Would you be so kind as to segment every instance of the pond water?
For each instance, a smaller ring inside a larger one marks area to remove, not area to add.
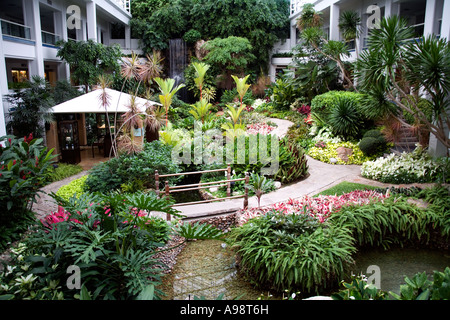
[[[268,299],[269,294],[273,295],[270,299],[282,299],[277,295],[259,290],[240,276],[237,270],[235,262],[235,253],[221,241],[209,240],[198,240],[189,243],[178,256],[177,262],[170,274],[164,277],[164,283],[161,289],[168,295],[164,299],[181,300],[199,298],[205,298],[209,300],[216,299],[220,294],[224,294],[223,299],[229,300],[237,297],[241,299],[255,300],[261,297]],[[404,276],[411,277],[418,272],[426,272],[431,276],[434,270],[443,271],[446,266],[450,266],[450,253],[437,250],[421,249],[394,248],[389,250],[373,249],[367,250],[355,256],[356,263],[352,270],[353,275],[363,273],[369,277],[373,271],[367,272],[368,266],[374,265],[379,267],[380,281],[381,290],[398,292],[400,285],[405,283]]]
[[[257,290],[249,283],[240,277],[237,271],[235,258],[235,254],[231,248],[221,241],[213,240],[199,240],[189,242],[177,258],[177,262],[170,275],[164,276],[164,284],[161,289],[167,294],[166,299],[181,300],[199,298],[203,297],[209,300],[213,300],[224,294],[223,299],[230,300],[238,297],[248,300],[255,300],[263,293]]]
[[[355,256],[356,265],[352,270],[354,274],[364,273],[367,277],[375,273],[372,269],[368,272],[368,266],[378,266],[376,273],[379,271],[380,279],[379,288],[384,291],[392,291],[399,294],[400,285],[405,284],[404,278],[406,276],[410,278],[419,272],[426,272],[431,280],[434,271],[443,271],[448,265],[450,268],[450,252],[448,251],[425,249],[399,248],[392,248],[387,250],[371,248],[364,251]]]

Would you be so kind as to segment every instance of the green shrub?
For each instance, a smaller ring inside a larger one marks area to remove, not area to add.
[[[76,164],[77,165],[71,164],[59,163],[55,166],[51,167],[49,167],[46,172],[47,179],[50,183],[53,182],[59,181],[79,173],[83,171],[83,169],[80,165]]]
[[[372,284],[367,284],[367,279],[362,275],[355,275],[351,277],[351,278],[349,283],[342,281],[341,284],[343,288],[337,292],[333,293],[331,296],[333,300],[386,300],[388,296],[386,292],[380,290]]]
[[[383,135],[380,130],[376,129],[373,129],[369,130],[365,133],[364,133],[363,137],[371,137],[378,138],[382,137],[383,139]]]
[[[222,95],[220,100],[220,104],[223,108],[224,107],[228,104],[239,101],[239,96],[236,88],[234,88],[230,90],[225,90]],[[255,99],[251,91],[249,89],[245,94],[243,98],[243,104],[251,106],[254,103]]]
[[[379,139],[374,137],[365,137],[360,141],[359,146],[360,150],[366,155],[374,155],[378,153],[379,152],[381,143]]]
[[[307,176],[308,170],[307,160],[304,152],[300,145],[290,141],[287,137],[280,140],[279,157],[279,171],[275,174],[274,179],[279,180],[284,184],[290,183],[301,179]]]
[[[196,42],[201,39],[201,33],[198,31],[194,29],[190,29],[183,35],[183,39],[188,43],[190,43],[192,44]]]
[[[364,154],[368,156],[378,155],[379,154],[387,149],[387,142],[384,137],[380,131],[376,129],[373,129],[366,132],[360,142],[359,147]]]
[[[80,196],[84,193],[84,189],[85,183],[88,177],[87,175],[84,176],[77,179],[73,180],[66,185],[60,187],[56,193],[59,196],[67,201],[76,194],[76,195]]]
[[[450,268],[446,266],[444,272],[434,271],[433,276],[433,280],[428,280],[428,276],[425,272],[416,274],[411,278],[405,277],[406,284],[400,286],[400,294],[389,292],[396,300],[450,300]]]
[[[73,198],[66,200],[55,197],[61,207],[60,211],[51,215],[43,224],[37,225],[17,247],[12,249],[11,265],[0,273],[0,299],[33,300],[63,300],[74,299],[113,300],[142,300],[162,297],[162,293],[157,287],[161,282],[162,271],[161,264],[155,258],[158,249],[167,238],[170,227],[163,219],[147,217],[146,212],[156,211],[170,214],[179,217],[178,212],[171,207],[172,203],[163,198],[159,200],[153,193],[140,193],[131,194],[110,193],[105,195],[86,194],[77,199]],[[217,239],[223,235],[216,228],[194,225],[182,235],[187,238],[191,236]],[[79,266],[82,284],[81,291],[70,289],[68,285],[69,267],[74,265]]]
[[[7,242],[19,236],[20,232],[27,228],[23,221],[30,222],[30,213],[32,205],[36,200],[36,196],[40,188],[45,185],[45,173],[47,169],[53,161],[54,157],[52,154],[53,149],[49,150],[44,146],[42,138],[34,139],[30,136],[23,138],[17,138],[14,136],[4,136],[0,138],[0,179],[0,226],[2,226],[2,231],[0,234],[0,247],[5,246]]]
[[[444,272],[434,271],[432,280],[429,280],[427,275],[425,272],[416,274],[411,278],[405,277],[405,284],[400,286],[400,294],[389,292],[392,297],[397,300],[450,300],[450,268],[446,267]],[[350,283],[342,282],[343,289],[333,294],[332,295],[333,300],[388,300],[388,292],[378,289],[373,285],[367,283],[367,279],[362,276],[353,276]]]
[[[274,288],[280,291],[299,289],[303,292],[318,292],[328,286],[332,286],[343,277],[345,266],[353,261],[351,256],[354,251],[353,240],[347,228],[335,228],[326,223],[320,223],[306,213],[285,215],[274,211],[250,220],[242,226],[232,231],[232,237],[243,266],[248,276],[255,280],[257,284]]]
[[[363,125],[362,118],[358,111],[357,106],[357,101],[353,99],[347,99],[340,97],[338,97],[335,102],[335,105],[331,109],[328,116],[327,120],[327,124],[331,127],[333,132],[335,135],[345,137],[349,140],[358,136]]]
[[[328,222],[338,228],[347,228],[351,230],[359,246],[382,246],[386,248],[393,244],[405,245],[408,243],[415,243],[419,241],[427,242],[430,238],[432,231],[437,230],[444,238],[450,235],[448,231],[448,220],[443,215],[431,210],[425,210],[407,202],[404,198],[389,197],[382,202],[375,202],[371,204],[362,206],[348,206],[344,207],[338,212],[333,213],[329,218]]]
[[[273,106],[276,110],[285,111],[290,109],[291,104],[295,102],[298,97],[298,93],[296,87],[289,82],[290,81],[284,80],[279,78],[270,88],[272,95]]]
[[[316,124],[320,127],[327,126],[327,125],[332,127],[333,132],[340,135],[357,136],[361,133],[362,125],[365,121],[369,120],[362,111],[361,105],[363,101],[364,95],[360,93],[345,91],[329,91],[329,92],[316,96],[311,102],[311,115]]]
[[[118,189],[124,184],[129,186],[138,185],[142,183],[144,188],[155,188],[155,182],[154,176],[157,169],[160,174],[176,173],[181,171],[180,166],[172,161],[171,147],[159,141],[154,141],[150,143],[145,143],[143,151],[133,155],[125,154],[94,166],[90,171],[87,179],[85,182],[85,190],[91,192],[106,192]],[[177,178],[169,178],[170,181],[176,181]]]

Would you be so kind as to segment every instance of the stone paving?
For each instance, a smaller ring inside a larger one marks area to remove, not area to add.
[[[77,179],[87,174],[89,171],[84,171],[72,176],[56,182],[50,184],[40,189],[42,190],[38,194],[37,201],[33,205],[32,209],[36,214],[36,218],[41,219],[52,212],[57,212],[57,205],[53,198],[49,195],[53,192],[56,193],[60,187],[67,184],[73,180]]]

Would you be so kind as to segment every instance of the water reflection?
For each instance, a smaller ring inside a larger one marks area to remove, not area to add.
[[[355,256],[356,265],[353,269],[353,274],[358,274],[362,273],[368,276],[367,268],[372,265],[378,266],[380,273],[380,288],[384,291],[391,291],[399,293],[400,285],[405,284],[405,276],[412,278],[417,272],[426,272],[430,277],[436,269],[436,271],[444,271],[445,267],[450,266],[450,252],[440,250],[401,248],[393,248],[386,251],[382,249],[375,249],[371,248],[364,251]]]

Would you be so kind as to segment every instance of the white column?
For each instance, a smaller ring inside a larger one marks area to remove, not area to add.
[[[3,38],[4,37],[0,36],[0,137],[6,135],[6,124],[4,106],[5,108],[3,99],[6,94],[8,94],[7,75],[6,64],[4,55],[3,50]]]
[[[340,10],[339,5],[333,3],[330,7],[330,27],[329,25],[330,31],[330,35],[329,40],[333,40],[338,41],[340,40],[340,35],[339,26],[338,28],[339,22]]]
[[[293,20],[291,25],[290,26],[290,40],[289,38],[290,43],[290,47],[291,49],[295,47],[297,44],[297,29],[296,20]]]
[[[125,25],[125,49],[130,50],[131,48],[131,29],[129,25]]]
[[[95,1],[91,1],[86,3],[87,22],[88,34],[88,40],[93,40],[97,42],[98,41],[97,34],[97,24],[96,9],[96,5]]]
[[[442,38],[446,38],[449,42],[450,40],[450,0],[444,0],[444,3],[442,13],[442,21],[441,25],[440,36]]]
[[[23,4],[25,5],[24,10],[26,13],[26,19],[25,24],[31,28],[31,36],[33,41],[35,41],[35,59],[29,64],[30,68],[30,76],[37,75],[41,77],[45,77],[44,67],[41,30],[40,15],[39,0],[33,0],[31,1],[24,1]]]
[[[435,27],[436,13],[436,0],[427,0],[426,5],[425,15],[424,26],[424,37],[434,34]]]
[[[395,15],[399,15],[399,5],[398,3],[394,3],[394,0],[386,0],[385,3],[385,11],[384,15],[385,17],[389,17]]]

